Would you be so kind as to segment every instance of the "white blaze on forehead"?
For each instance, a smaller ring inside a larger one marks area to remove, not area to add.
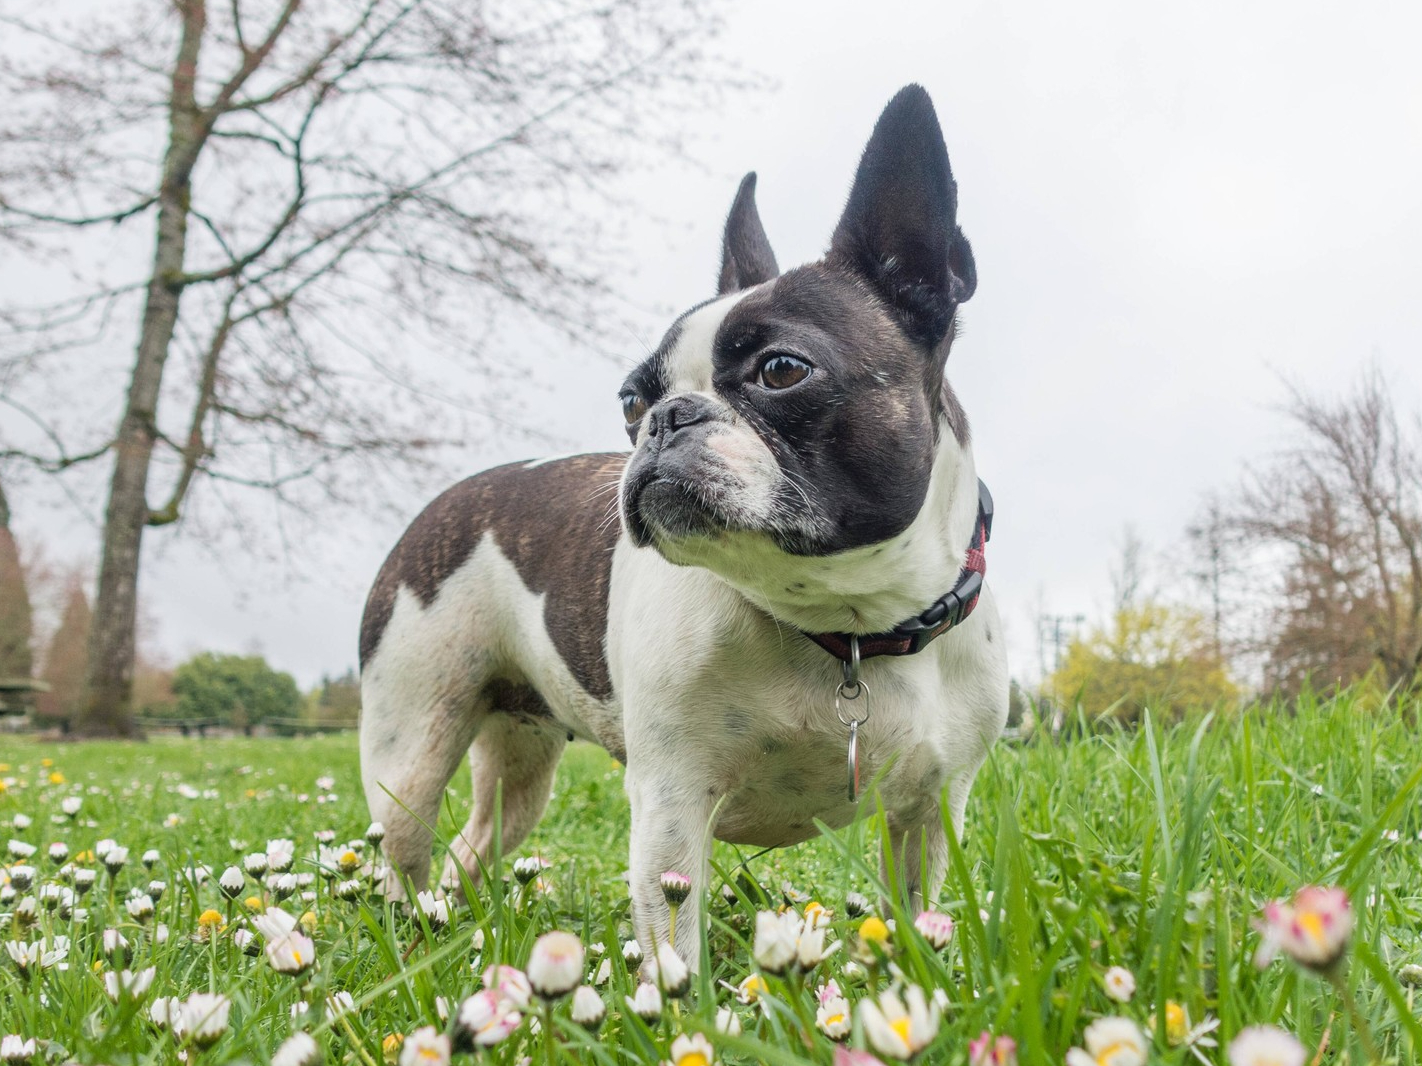
[[[696,391],[708,393],[712,392],[713,344],[717,331],[733,307],[758,287],[752,287],[718,299],[698,309],[682,319],[678,337],[665,358],[666,396]]]

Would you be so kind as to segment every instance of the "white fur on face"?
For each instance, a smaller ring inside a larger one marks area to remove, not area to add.
[[[713,352],[716,333],[732,309],[743,299],[757,289],[753,287],[720,298],[696,310],[683,319],[677,341],[666,357],[666,380],[668,396],[689,392],[712,394]]]
[[[729,421],[721,423],[710,433],[706,442],[708,480],[750,524],[769,526],[775,518],[775,506],[785,479],[773,455],[759,435],[712,389],[714,341],[718,330],[733,307],[755,289],[746,289],[709,303],[683,318],[676,342],[666,355],[664,375],[668,388],[662,399],[693,394],[711,402]],[[639,447],[646,441],[649,423],[645,418],[636,443]]]

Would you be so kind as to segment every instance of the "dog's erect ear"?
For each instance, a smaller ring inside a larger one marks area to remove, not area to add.
[[[946,336],[957,304],[972,297],[977,281],[971,247],[958,227],[956,217],[956,190],[940,125],[927,92],[919,85],[908,85],[893,98],[882,113],[861,158],[845,210],[833,234],[828,259],[830,265],[856,273],[872,284],[895,312],[908,334],[931,348]]]
[[[724,295],[750,287],[775,278],[779,273],[778,265],[763,228],[755,203],[756,173],[750,172],[743,178],[727,218],[723,239],[722,257],[717,294]]]

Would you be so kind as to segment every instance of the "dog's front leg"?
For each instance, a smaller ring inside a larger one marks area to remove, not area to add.
[[[659,944],[670,941],[694,970],[699,964],[700,924],[700,901],[706,886],[710,843],[709,825],[715,806],[714,790],[686,767],[676,768],[685,772],[674,774],[663,764],[647,775],[629,766],[625,781],[631,810],[629,887],[632,899],[634,929],[645,954],[652,955]],[[678,908],[675,938],[671,936],[670,910],[661,886],[662,874],[673,870],[691,879],[691,894]]]
[[[911,918],[936,901],[945,875],[948,849],[945,828],[940,819],[931,816],[925,820],[904,825],[891,818],[889,824],[893,870],[897,883],[897,899],[905,905]],[[882,872],[885,884],[891,884],[887,861]]]

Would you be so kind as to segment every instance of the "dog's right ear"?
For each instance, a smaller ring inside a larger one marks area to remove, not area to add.
[[[742,180],[726,221],[717,294],[725,295],[771,280],[779,275],[778,265],[763,228],[755,202],[756,173],[751,171]]]

